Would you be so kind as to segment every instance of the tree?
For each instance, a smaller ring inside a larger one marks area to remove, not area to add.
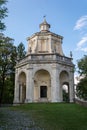
[[[76,89],[76,93],[77,97],[81,98],[82,99],[87,100],[87,55],[84,55],[84,57],[78,61],[78,66],[79,70],[78,71],[79,73],[82,78],[81,79],[77,85]]]
[[[87,78],[82,78],[84,79],[81,79],[77,86],[76,91],[77,98],[78,97],[81,99],[87,100]]]
[[[82,59],[78,60],[78,65],[79,71],[78,71],[80,75],[85,75],[87,78],[87,55],[84,55],[84,57]]]
[[[69,102],[69,93],[65,91],[67,90],[63,89],[63,101],[65,102]]]
[[[12,75],[14,75],[15,68],[14,67],[16,63],[16,56],[17,58],[16,48],[13,44],[13,41],[15,41],[11,38],[3,36],[5,35],[1,33],[0,36],[1,41],[0,44],[0,104],[2,103],[4,95],[4,91],[5,93],[4,88],[6,91],[6,87],[8,87],[7,84],[8,79],[11,79],[8,81],[11,81],[10,85],[11,84],[13,83],[14,85],[13,81],[14,82],[12,79]]]
[[[7,13],[8,9],[4,6],[6,4],[7,0],[0,0],[0,31],[6,30],[5,29],[6,27],[3,21],[6,16],[7,18]]]
[[[26,52],[25,49],[24,44],[22,42],[18,45],[17,50],[17,55],[18,59],[23,59],[21,58],[25,57]]]
[[[25,53],[25,48],[23,44],[24,43],[20,43],[17,48],[15,45],[14,47],[14,40],[12,38],[6,37],[5,38],[4,34],[0,33],[0,104],[3,103],[12,103],[13,101],[14,94],[14,90],[15,74],[15,66],[17,61],[17,57],[22,58],[24,57],[26,52]]]

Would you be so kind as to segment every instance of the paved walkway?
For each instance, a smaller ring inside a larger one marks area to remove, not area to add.
[[[14,110],[16,111],[12,110],[8,109],[10,108],[3,107],[1,108],[0,109],[0,130],[45,130],[42,128],[38,127],[32,119],[33,118],[29,117],[30,116],[22,112],[18,111]]]

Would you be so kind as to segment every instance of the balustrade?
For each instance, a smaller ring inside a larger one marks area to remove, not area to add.
[[[31,62],[38,61],[42,62],[43,60],[43,62],[46,61],[54,61],[63,62],[67,63],[72,64],[72,58],[70,58],[56,54],[32,54],[27,56],[23,59],[18,61],[19,64],[24,63],[31,61]]]

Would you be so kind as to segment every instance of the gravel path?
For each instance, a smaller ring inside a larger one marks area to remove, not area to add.
[[[12,110],[9,110],[11,109],[3,107],[1,108],[0,109],[0,130],[45,130],[42,128],[38,127],[32,119],[30,116],[25,113],[18,111],[14,110],[16,111]]]

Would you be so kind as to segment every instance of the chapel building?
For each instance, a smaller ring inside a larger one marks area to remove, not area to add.
[[[14,99],[14,103],[21,103],[40,102],[63,102],[64,100],[64,91],[66,91],[68,100],[69,102],[73,102],[74,100],[74,65],[72,62],[72,57],[66,57],[63,52],[62,48],[62,44],[63,38],[62,36],[54,33],[49,30],[50,28],[50,23],[49,25],[44,17],[44,21],[39,25],[40,28],[40,32],[37,32],[35,33],[31,36],[27,38],[28,44],[28,50],[26,56],[22,59],[17,62],[15,69],[15,86]]]

